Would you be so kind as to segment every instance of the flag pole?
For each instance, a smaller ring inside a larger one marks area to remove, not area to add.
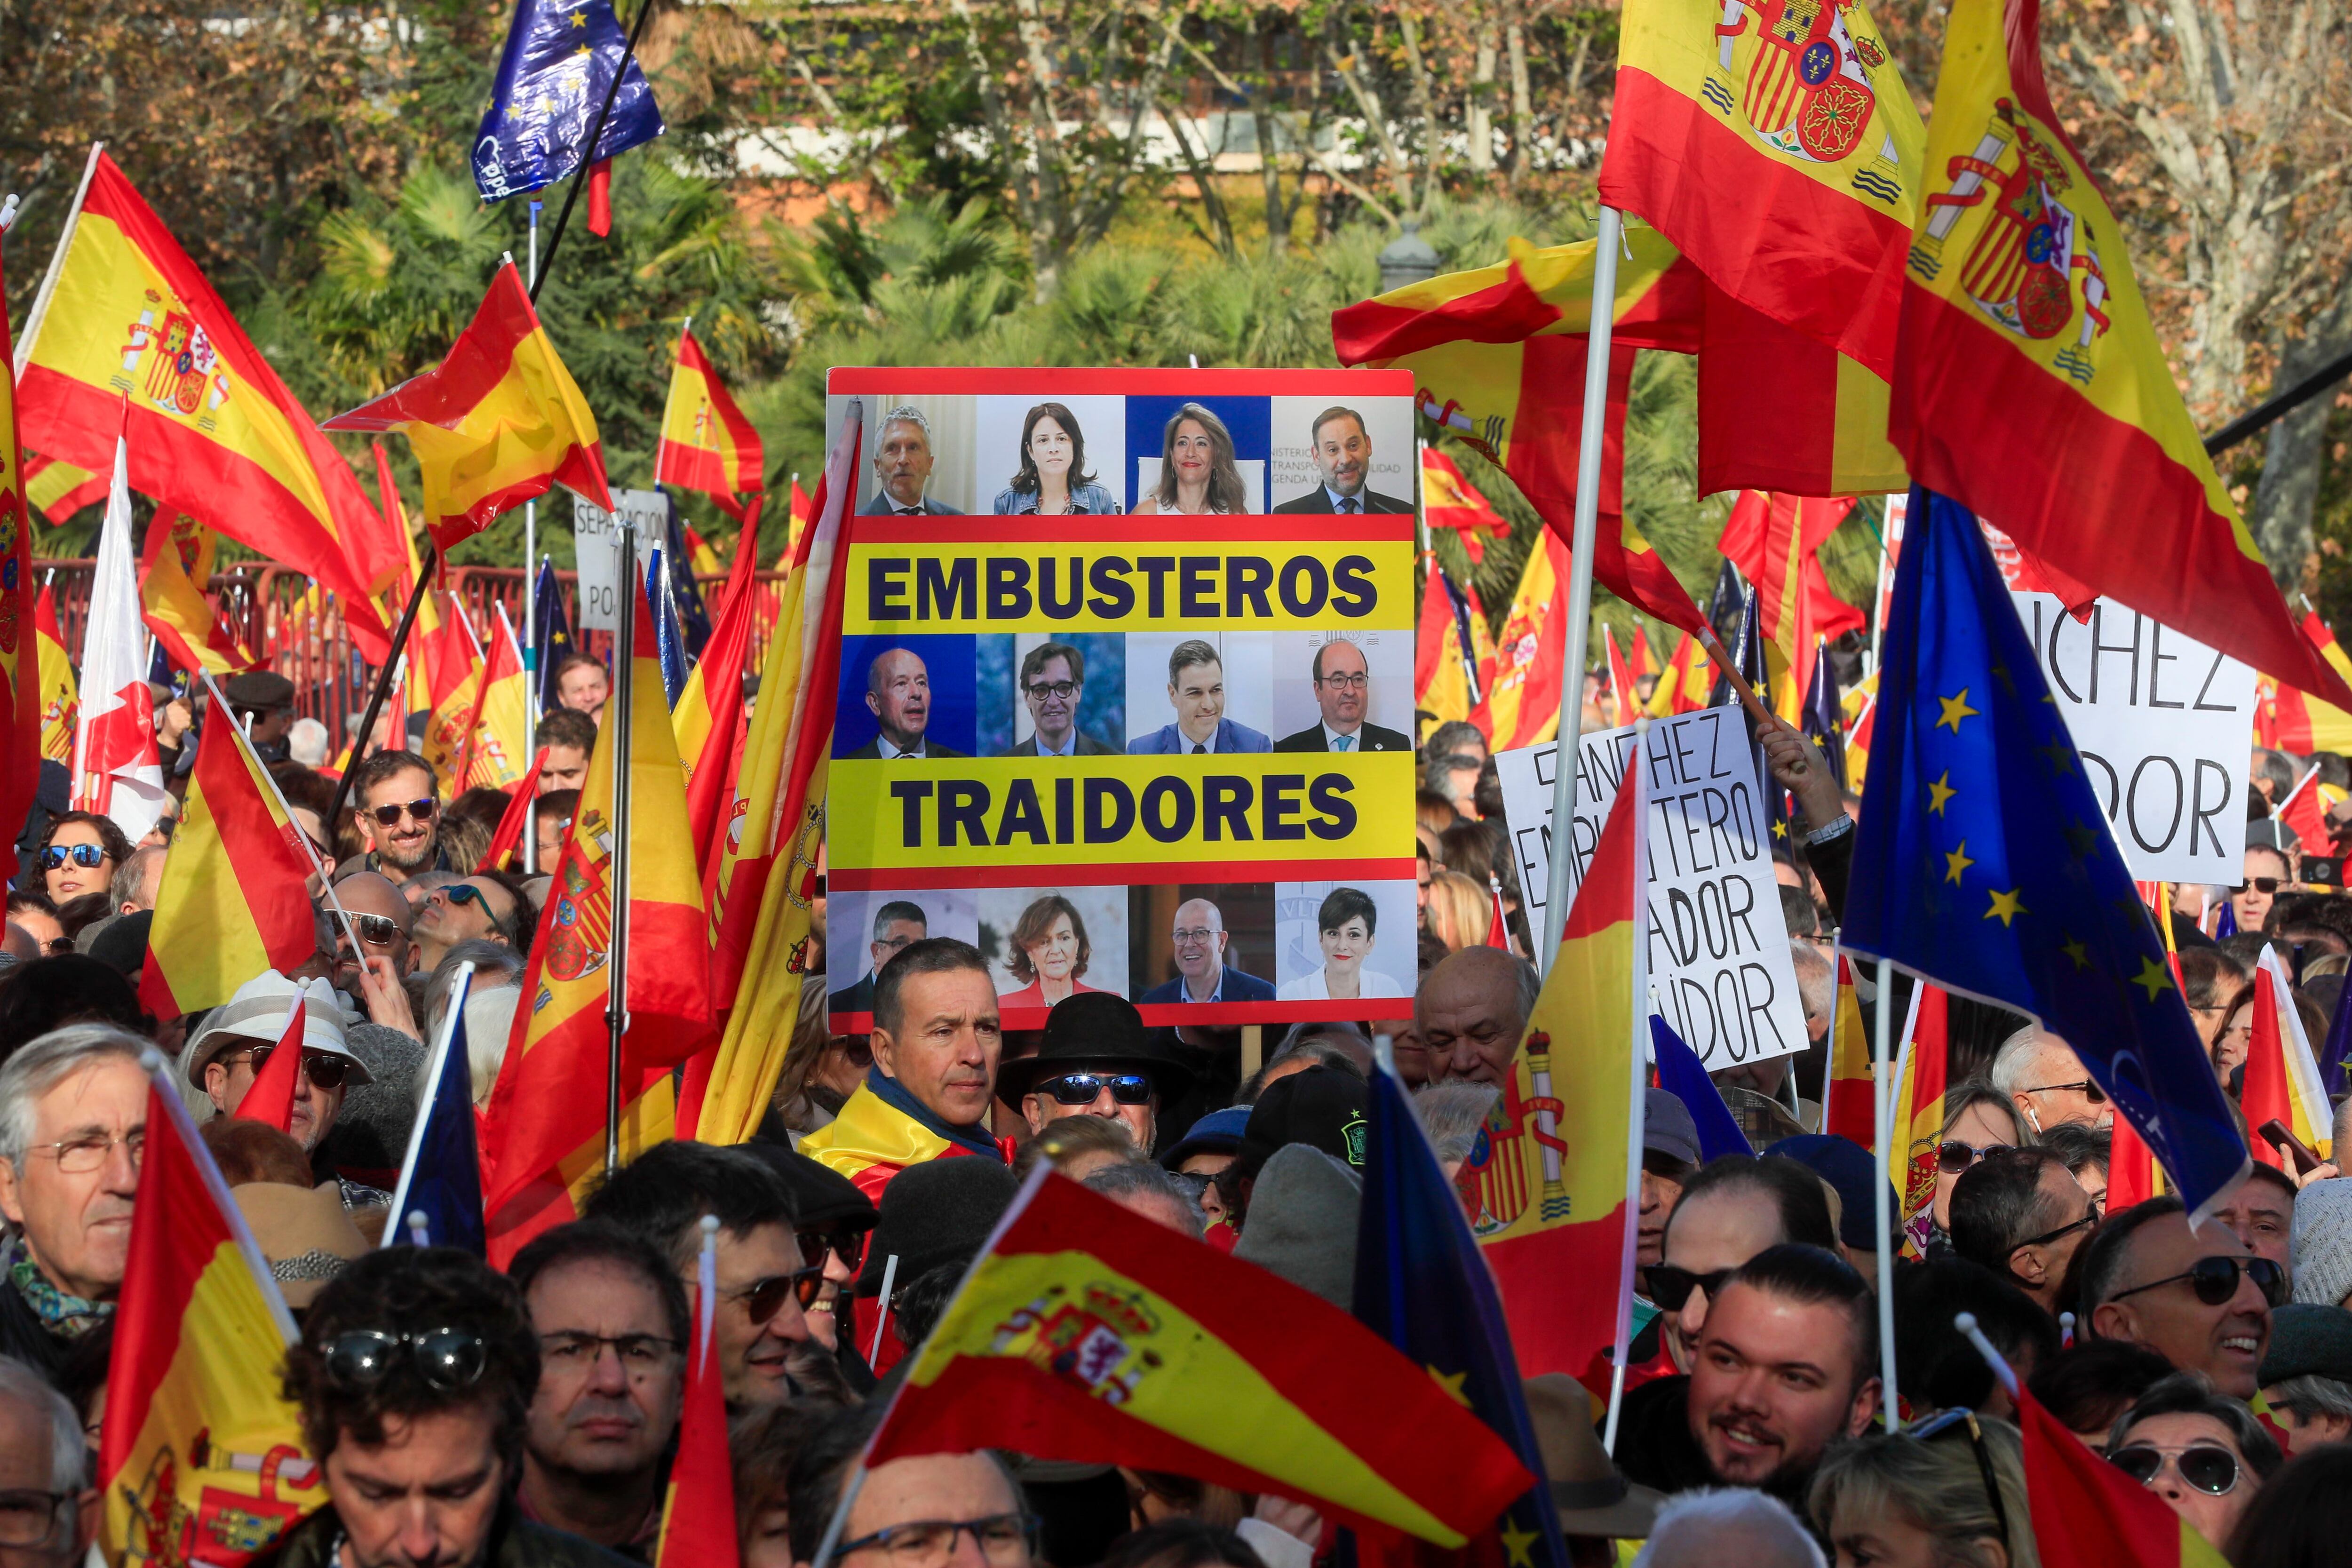
[[[539,719],[536,632],[536,499],[526,501],[525,513],[521,603],[523,631],[520,652],[523,670],[527,713],[532,722],[534,742]],[[544,204],[536,198],[529,203],[528,282],[535,289],[539,269],[538,240],[540,216]],[[537,874],[535,822],[523,836],[523,866],[525,877]],[[535,775],[526,778],[520,787],[535,795],[538,782]]]
[[[64,260],[78,229],[78,224],[97,164],[106,144],[102,141],[93,142],[50,263],[16,342],[15,373],[20,376],[27,365],[45,320],[62,270]]]
[[[640,8],[631,27],[624,52],[609,81],[574,174],[548,243],[544,270],[531,281],[528,293],[534,307],[546,273],[551,272],[552,263],[581,192],[593,174],[597,149],[620,87],[654,5],[654,0],[640,0]]]
[[[614,849],[612,892],[612,944],[608,973],[607,1120],[604,1170],[609,1174],[618,1168],[623,1042],[627,1020],[627,941],[630,853],[629,825],[631,794],[635,602],[627,589],[637,586],[634,525],[625,516],[620,520],[620,578],[624,605],[615,631],[614,664],[617,679],[610,706],[614,731],[599,742],[617,746],[613,770]]]
[[[1892,1233],[1894,1225],[1890,1175],[1892,1131],[1889,1113],[1892,1085],[1890,1074],[1890,1039],[1892,1026],[1892,963],[1882,957],[1876,963],[1877,992],[1874,998],[1874,1089],[1876,1170],[1874,1196],[1876,1224],[1876,1274],[1882,1370],[1882,1401],[1885,1429],[1892,1433],[1899,1425],[1895,1352]],[[1834,1039],[1830,1052],[1834,1061]]]
[[[1559,721],[1552,816],[1553,847],[1550,858],[1544,938],[1538,966],[1548,974],[1561,944],[1570,901],[1585,659],[1588,652],[1599,490],[1605,431],[1614,301],[1622,237],[1622,216],[1615,208],[1599,207],[1583,404],[1573,520],[1561,709]]]
[[[1632,1293],[1638,1256],[1644,1146],[1651,986],[1648,976],[1646,921],[1637,919],[1633,937],[1627,1160],[1624,1217],[1616,1321],[1612,1348],[1611,1384],[1602,1440],[1603,1451],[1612,1455],[1620,1421],[1632,1335]],[[1646,904],[1646,810],[1650,796],[1648,773],[1639,758],[1652,721],[1645,716],[1634,721],[1636,758],[1630,763],[1635,790],[1633,832],[1633,891],[1637,910]]]
[[[353,780],[372,738],[394,672],[400,665],[409,636],[439,563],[438,545],[428,531],[426,552],[408,602],[393,633],[386,660],[378,671],[358,736],[354,739],[352,765],[338,779],[329,816],[323,824],[331,847],[342,810],[349,801]]]

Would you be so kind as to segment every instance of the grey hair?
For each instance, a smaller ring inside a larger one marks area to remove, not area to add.
[[[109,913],[119,912],[122,904],[135,896],[144,878],[147,866],[163,858],[166,853],[163,847],[151,846],[134,850],[117,868],[109,884],[108,896],[113,908]]]
[[[1438,1160],[1442,1163],[1466,1160],[1475,1143],[1479,1131],[1500,1093],[1494,1085],[1464,1081],[1425,1085],[1413,1094],[1413,1109]]]
[[[1141,1196],[1154,1196],[1171,1204],[1187,1221],[1195,1240],[1205,1231],[1206,1217],[1192,1190],[1156,1163],[1138,1162],[1108,1164],[1088,1174],[1081,1184],[1115,1201]]]
[[[29,1365],[13,1356],[0,1355],[0,1398],[12,1398],[37,1412],[47,1422],[50,1459],[47,1490],[76,1493],[85,1488],[88,1446],[80,1420],[66,1397]]]
[[[1996,1049],[1988,1075],[1994,1088],[2004,1097],[2012,1097],[2024,1087],[2022,1081],[2028,1068],[2035,1058],[2042,1032],[2038,1026],[2029,1023],[2005,1037]]]
[[[1738,1558],[1749,1568],[1828,1568],[1819,1546],[1788,1506],[1765,1494],[1748,1489],[1700,1488],[1673,1496],[1659,1510],[1648,1538],[1635,1558],[1633,1568],[1710,1568],[1727,1560],[1736,1543]]]
[[[931,426],[924,412],[914,405],[902,404],[886,411],[874,426],[877,445],[876,460],[879,461],[879,442],[888,426],[894,423],[908,423],[920,429],[926,447],[937,453]]]
[[[429,1040],[436,1033],[445,1016],[458,966],[469,962],[476,965],[468,994],[521,984],[527,962],[525,955],[507,944],[477,938],[455,943],[446,952],[425,983],[422,1020]]]
[[[2352,1385],[2341,1380],[2317,1373],[2306,1373],[2281,1381],[2263,1390],[2265,1399],[2273,1408],[2286,1411],[2301,1421],[2323,1415],[2352,1421]]]
[[[1808,1018],[1831,1016],[1835,1010],[1836,982],[1834,967],[1817,943],[1800,939],[1791,939],[1790,945],[1803,1011]]]
[[[107,1058],[121,1058],[144,1068],[146,1056],[156,1051],[152,1042],[113,1025],[80,1022],[55,1029],[28,1042],[0,1066],[0,1159],[18,1169],[35,1135],[37,1101],[71,1074]]]

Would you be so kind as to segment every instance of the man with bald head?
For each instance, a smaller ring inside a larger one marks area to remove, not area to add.
[[[1454,952],[1429,971],[1415,997],[1415,1025],[1428,1053],[1430,1082],[1467,1081],[1500,1086],[1507,1080],[1541,984],[1532,965],[1501,950],[1475,946]]]
[[[401,981],[418,967],[419,956],[410,936],[415,912],[398,884],[376,871],[357,868],[335,883],[334,899],[350,919],[334,918],[335,960],[331,979],[337,989],[358,1001],[372,1021],[415,1037],[422,1037]],[[356,952],[352,944],[354,932],[359,940]]]
[[[5,924],[5,938],[0,938],[0,951],[16,965],[30,963],[41,956],[40,943],[30,932],[12,921]]]
[[[864,746],[846,754],[851,759],[961,758],[967,754],[927,740],[932,697],[928,668],[920,656],[909,649],[893,647],[876,655],[869,667],[866,703],[877,721],[877,736]]]
[[[1207,1003],[1275,1000],[1276,991],[1271,983],[1246,973],[1226,962],[1230,939],[1219,907],[1208,899],[1193,898],[1179,905],[1172,921],[1173,960],[1177,976],[1146,992],[1139,1000],[1142,1004]]]
[[[2113,1125],[2115,1110],[2071,1046],[2062,1037],[2031,1024],[2014,1033],[1999,1047],[1990,1074],[1993,1086],[2011,1100],[2028,1127],[2038,1136],[2055,1126],[2071,1123],[2105,1131]]]

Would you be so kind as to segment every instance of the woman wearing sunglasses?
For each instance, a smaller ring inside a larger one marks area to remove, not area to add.
[[[1912,1175],[1906,1199],[1916,1205],[1906,1226],[1912,1241],[1924,1256],[1943,1253],[1948,1247],[1951,1193],[1958,1179],[1993,1147],[2029,1147],[2035,1142],[2011,1100],[1983,1079],[1970,1079],[1950,1088],[1945,1095],[1943,1121],[1939,1139],[1916,1145],[1911,1152]],[[1932,1197],[1919,1202],[1924,1174],[1933,1175]]]
[[[1812,1520],[1832,1547],[1837,1568],[2040,1568],[2027,1498],[2021,1436],[2014,1426],[1955,1407],[1893,1434],[1872,1432],[1830,1449],[1816,1473],[1807,1502]]]
[[[128,858],[132,849],[122,832],[108,816],[77,810],[54,817],[33,860],[42,879],[42,889],[58,906],[86,893],[106,891],[116,869]]]
[[[2116,1424],[2107,1438],[2106,1460],[2162,1498],[2210,1543],[2226,1542],[2261,1487],[2285,1462],[2280,1448],[2243,1403],[2219,1394],[2201,1374],[2182,1372],[2152,1385]]]

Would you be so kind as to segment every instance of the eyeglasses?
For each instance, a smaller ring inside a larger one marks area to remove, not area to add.
[[[1080,689],[1080,683],[1073,680],[1064,680],[1053,682],[1037,682],[1028,685],[1025,689],[1030,697],[1041,700],[1049,697],[1065,700],[1071,698]]]
[[[611,1346],[623,1367],[634,1380],[667,1368],[683,1348],[678,1341],[661,1336],[642,1333],[604,1337],[577,1331],[540,1335],[542,1366],[549,1370],[583,1374],[599,1363],[605,1347]]]
[[[481,1334],[445,1326],[411,1334],[374,1330],[353,1330],[337,1335],[326,1347],[323,1361],[329,1379],[350,1387],[364,1387],[382,1381],[404,1350],[425,1384],[440,1392],[454,1392],[478,1383],[486,1367],[486,1345]]]
[[[1366,672],[1336,672],[1321,678],[1321,684],[1345,689],[1362,689],[1368,686],[1369,678]]]
[[[2013,1244],[2011,1250],[2021,1247],[2045,1245],[2078,1230],[2095,1229],[2100,1223],[2100,1215],[2095,1204],[2091,1210],[2075,1221],[2045,1233]]]
[[[92,1173],[102,1169],[109,1161],[113,1148],[119,1143],[125,1147],[135,1170],[143,1159],[144,1124],[120,1136],[91,1137],[29,1146],[26,1152],[47,1152],[56,1159],[60,1173],[77,1175]]]
[[[404,934],[396,921],[387,915],[354,914],[350,917],[362,942],[370,946],[389,948]]]
[[[367,813],[381,826],[390,827],[397,826],[404,814],[417,822],[429,824],[437,813],[438,805],[437,798],[426,797],[402,804],[389,804],[368,808]]]
[[[2198,1259],[2190,1269],[2118,1291],[2106,1299],[2113,1301],[2182,1280],[2189,1281],[2199,1300],[2208,1306],[2222,1306],[2236,1294],[2241,1272],[2252,1280],[2269,1305],[2277,1306],[2284,1300],[2286,1281],[2280,1266],[2266,1258],[2214,1256]]]
[[[847,1268],[858,1268],[867,1233],[865,1229],[841,1226],[833,1229],[813,1228],[797,1230],[796,1236],[802,1257],[821,1270],[823,1258],[829,1251]]]
[[[901,1568],[938,1568],[952,1557],[959,1537],[969,1532],[982,1553],[991,1563],[1012,1564],[1026,1561],[1034,1552],[1039,1523],[1034,1515],[1014,1512],[966,1521],[915,1521],[894,1525],[839,1545],[834,1555],[836,1561],[866,1549],[885,1552]]]
[[[2029,1093],[2055,1092],[2069,1090],[2080,1091],[2090,1103],[2095,1105],[2105,1103],[2107,1098],[2105,1091],[2094,1081],[2086,1079],[2023,1089],[2019,1092]]]
[[[58,1510],[76,1497],[74,1492],[26,1489],[0,1490],[0,1546],[25,1548],[42,1546],[50,1542],[57,1531]]]
[[[1680,1312],[1695,1289],[1704,1290],[1710,1300],[1719,1293],[1724,1284],[1736,1270],[1727,1268],[1698,1275],[1675,1267],[1660,1264],[1650,1266],[1647,1274],[1651,1299],[1662,1310]]]
[[[1997,1150],[2011,1146],[1993,1144],[1977,1146],[1955,1140],[1942,1142],[1937,1147],[1937,1168],[1944,1174],[1959,1174]]]
[[[2225,1449],[2207,1445],[2171,1448],[2134,1442],[2106,1454],[2107,1461],[2143,1487],[2152,1483],[2168,1463],[2185,1484],[2201,1492],[2216,1497],[2228,1495],[2237,1485],[2242,1472],[2237,1458]]]
[[[301,1063],[302,1069],[312,1085],[322,1089],[341,1088],[345,1082],[350,1063],[348,1058],[333,1053],[306,1051]],[[249,1058],[254,1073],[258,1076],[278,1047],[274,1044],[256,1047],[235,1054]]]
[[[2266,895],[2273,895],[2285,884],[2285,880],[2279,878],[2259,877],[2250,879],[2235,890],[2242,892],[2250,889]]]
[[[740,1290],[724,1293],[728,1300],[742,1301],[751,1322],[756,1326],[764,1324],[776,1315],[789,1293],[803,1310],[814,1303],[823,1286],[823,1265],[818,1263],[789,1273],[763,1278]]]
[[[1976,1414],[1964,1406],[1945,1410],[1917,1425],[1895,1434],[1925,1443],[1953,1430],[1963,1430],[1968,1437],[1985,1488],[1987,1498],[2000,1534],[2005,1554],[2011,1551],[2010,1523],[1997,1478]]]
[[[1172,932],[1173,941],[1180,944],[1191,944],[1210,942],[1219,932],[1210,928],[1177,928]]]
[[[1150,1079],[1141,1074],[1071,1073],[1039,1084],[1036,1091],[1049,1093],[1058,1104],[1068,1106],[1087,1105],[1096,1100],[1106,1088],[1109,1089],[1116,1103],[1126,1105],[1148,1104],[1153,1091]]]
[[[495,922],[498,918],[496,911],[489,906],[487,890],[469,883],[461,882],[448,885],[440,889],[448,903],[457,906],[478,905],[483,915]]]
[[[73,864],[85,868],[97,868],[109,858],[107,850],[100,845],[79,844],[76,845],[52,845],[43,849],[40,856],[40,867],[45,871],[60,868],[70,859]]]

